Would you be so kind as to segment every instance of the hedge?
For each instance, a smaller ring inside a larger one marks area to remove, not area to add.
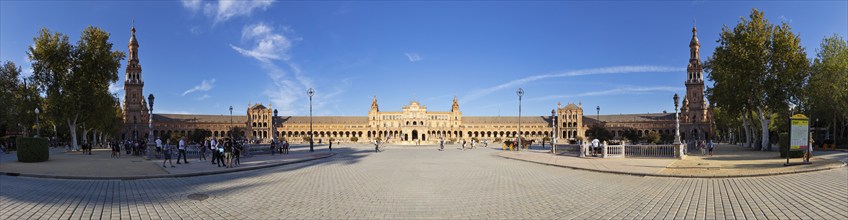
[[[23,162],[41,162],[49,160],[49,147],[47,138],[29,137],[20,137],[16,139],[17,149],[17,155],[18,161]]]

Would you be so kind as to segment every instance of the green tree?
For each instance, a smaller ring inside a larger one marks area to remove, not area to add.
[[[661,137],[659,133],[656,131],[651,131],[647,133],[643,138],[644,141],[651,144],[656,144],[660,141]]]
[[[624,129],[622,136],[626,139],[630,141],[632,143],[636,143],[640,140],[640,136],[638,132],[634,129],[626,129],[625,131]]]
[[[208,138],[212,136],[212,132],[209,130],[196,128],[198,129],[194,129],[188,136],[188,139],[192,142],[196,143],[200,143],[204,141]]]
[[[14,64],[16,63],[7,60],[0,68],[0,103],[4,103],[0,107],[0,136],[10,130],[17,130],[21,128],[17,126],[20,117],[17,109],[21,102],[18,96],[21,85],[19,77],[22,69]]]
[[[838,122],[842,120],[842,130],[845,130],[845,122],[848,121],[848,43],[841,37],[837,35],[833,35],[824,39],[817,51],[817,55],[813,62],[811,69],[811,75],[807,89],[812,112],[822,123],[826,123],[833,133],[832,137],[836,138]]]
[[[109,34],[101,29],[89,26],[82,33],[76,47],[70,44],[66,35],[59,33],[52,33],[47,29],[42,29],[28,50],[28,58],[32,61],[33,77],[40,91],[46,95],[48,108],[45,112],[56,120],[68,124],[72,146],[77,147],[77,129],[83,124],[83,138],[87,138],[89,130],[105,127],[104,125],[113,122],[104,122],[101,116],[105,114],[113,114],[116,106],[116,100],[108,91],[109,84],[117,81],[120,62],[125,56],[123,52],[112,50],[112,44],[108,42]]]
[[[726,26],[722,30],[717,46],[712,57],[708,58],[705,67],[708,74],[708,78],[714,82],[714,86],[708,89],[709,98],[718,106],[733,114],[744,115],[751,111],[756,111],[761,124],[763,151],[771,147],[768,143],[770,121],[767,116],[777,112],[786,112],[790,103],[800,104],[804,82],[809,74],[808,70],[809,64],[804,49],[800,44],[800,38],[791,31],[791,27],[784,22],[779,25],[773,25],[765,18],[763,12],[753,9],[748,19],[742,18],[740,22],[732,29]]]
[[[605,128],[605,127],[596,125],[591,127],[587,130],[587,135],[592,138],[597,139],[601,141],[609,141],[613,137],[610,131]]]

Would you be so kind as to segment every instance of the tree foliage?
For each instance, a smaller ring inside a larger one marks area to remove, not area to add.
[[[769,115],[776,112],[788,112],[790,103],[799,105],[803,95],[803,87],[808,75],[809,64],[798,35],[792,32],[791,27],[784,22],[778,25],[771,24],[764,16],[763,12],[753,9],[748,19],[742,18],[735,28],[723,27],[718,40],[719,45],[705,63],[705,69],[708,78],[714,82],[714,86],[707,89],[708,98],[716,105],[731,115],[745,115],[752,111],[756,111],[763,115]],[[764,128],[768,127],[769,122],[767,117],[763,116],[759,119]],[[763,140],[768,140],[768,131],[763,131]]]
[[[835,125],[839,119],[844,120],[848,119],[848,43],[841,37],[837,35],[833,35],[824,39],[817,51],[817,55],[813,62],[811,69],[811,75],[807,89],[812,112],[823,124]]]
[[[601,141],[609,141],[613,136],[611,132],[604,127],[602,126],[596,126],[598,125],[590,127],[587,131],[587,134],[590,138],[597,139]]]
[[[196,143],[200,143],[204,141],[208,138],[212,136],[212,132],[210,130],[206,129],[202,129],[196,128],[198,129],[194,129],[188,136],[188,139],[192,142]]]
[[[622,136],[626,139],[630,141],[632,143],[637,143],[640,139],[640,135],[639,135],[637,130],[630,128],[632,129],[628,129],[624,130]]]
[[[71,45],[66,35],[59,33],[54,33],[45,28],[41,30],[28,50],[27,54],[32,63],[33,71],[33,78],[40,92],[46,94],[47,108],[45,112],[57,121],[68,125],[70,129],[71,141],[72,145],[76,146],[76,131],[78,124],[82,123],[86,125],[84,134],[91,129],[103,130],[108,127],[114,125],[115,117],[101,117],[105,115],[114,115],[118,100],[108,90],[109,84],[117,81],[120,62],[125,56],[122,51],[112,51],[112,45],[109,41],[109,34],[99,28],[88,26],[82,33],[76,45]]]

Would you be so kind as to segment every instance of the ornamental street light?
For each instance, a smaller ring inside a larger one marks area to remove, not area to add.
[[[601,121],[599,117],[599,114],[600,108],[598,105],[596,108],[597,114],[597,118],[599,126],[601,122]]]
[[[152,143],[154,142],[153,121],[153,112],[154,100],[155,98],[153,94],[152,93],[148,95],[149,115],[149,122],[148,143]]]
[[[37,132],[36,137],[40,137],[40,133],[39,118],[39,114],[40,112],[38,107],[36,107],[34,111],[36,115],[36,128]]]
[[[521,137],[522,137],[521,130],[521,99],[524,94],[524,90],[521,88],[519,88],[516,92],[517,95],[519,99],[519,109],[518,128],[518,139],[519,145],[518,143],[519,150],[520,150],[523,144]]]
[[[552,109],[551,114],[552,114],[551,119],[552,128],[551,137],[551,153],[556,154],[556,140],[557,128],[556,130],[557,124],[556,119],[555,114],[556,116],[556,110],[554,109]]]
[[[233,124],[232,115],[233,107],[231,106],[229,107],[230,115],[230,126],[228,134],[229,132],[230,134],[230,139],[232,142],[233,136]]]
[[[277,133],[275,125],[275,118],[278,117],[278,110],[276,109],[273,111],[274,115],[272,118],[272,139],[275,143],[277,140]]]
[[[149,115],[149,127],[148,138],[147,147],[146,145],[147,150],[145,151],[147,159],[149,159],[150,155],[150,151],[153,146],[155,146],[154,138],[153,125],[153,110],[155,96],[152,93],[148,95]]]
[[[310,148],[310,152],[313,152],[314,150],[313,144],[314,146],[313,139],[313,132],[312,109],[312,98],[314,94],[314,89],[310,88],[307,91],[307,95],[309,96],[310,104],[310,109],[309,107],[310,113],[310,131],[309,136]]]
[[[677,93],[675,93],[673,97],[675,109],[675,138],[674,143],[675,145],[679,145],[681,143],[680,138],[680,131],[679,133],[680,127],[679,116],[678,111],[678,107],[679,97]]]

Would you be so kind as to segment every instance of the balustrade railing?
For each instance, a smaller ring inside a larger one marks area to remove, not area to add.
[[[675,145],[627,145],[625,148],[625,153],[626,157],[643,157],[666,158],[673,158],[676,156],[675,152],[676,148]]]

